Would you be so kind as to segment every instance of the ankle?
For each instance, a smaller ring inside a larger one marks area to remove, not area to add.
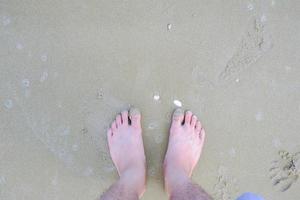
[[[120,176],[120,178],[119,183],[123,185],[129,190],[138,195],[139,197],[144,193],[145,189],[146,179],[145,172],[144,170],[134,169],[130,169],[132,168],[125,170]]]
[[[164,179],[165,181],[165,189],[169,195],[178,188],[181,187],[186,184],[190,182],[190,179],[188,173],[181,169],[177,169],[173,168],[171,169],[165,169]]]

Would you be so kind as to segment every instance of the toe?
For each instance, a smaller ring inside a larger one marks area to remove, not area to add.
[[[181,108],[177,108],[174,112],[172,118],[173,122],[172,120],[172,125],[182,125],[182,124],[184,117],[184,112]]]
[[[197,120],[197,116],[193,115],[191,121],[191,126],[194,127],[196,126]]]
[[[131,108],[129,111],[130,121],[131,119],[131,125],[135,127],[140,127],[141,125],[141,115],[140,111],[136,108]]]
[[[190,125],[191,124],[191,120],[192,116],[193,115],[191,111],[186,111],[185,115],[184,124],[186,125]]]
[[[199,136],[200,139],[202,143],[203,143],[203,142],[205,138],[205,132],[204,128],[201,128],[201,130]]]
[[[119,113],[116,118],[117,127],[119,127],[122,123],[121,116]]]
[[[109,145],[111,143],[111,139],[113,135],[112,129],[110,127],[107,131],[107,138]]]
[[[121,115],[123,124],[126,124],[127,126],[128,122],[128,111],[126,110],[124,111],[122,111]]]
[[[109,139],[113,134],[112,129],[110,127],[107,131],[107,135]]]
[[[117,130],[117,125],[116,121],[113,121],[111,127],[111,128],[113,132]]]
[[[196,126],[196,132],[199,134],[201,130],[202,126],[200,121],[197,121]]]

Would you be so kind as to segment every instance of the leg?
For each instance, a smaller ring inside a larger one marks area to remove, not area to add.
[[[199,186],[193,183],[190,178],[193,170],[197,163],[200,157],[201,152],[204,142],[205,132],[197,118],[191,111],[187,111],[184,116],[184,113],[182,109],[176,109],[173,115],[172,124],[170,130],[168,149],[165,157],[164,164],[164,170],[165,188],[171,200],[212,200],[212,198]]]
[[[101,200],[137,200],[141,197],[145,190],[146,173],[145,168],[145,157],[142,137],[141,122],[140,124],[141,115],[137,109],[130,109],[130,113],[128,115],[128,111],[124,111],[116,117],[116,120],[112,124],[110,129],[108,130],[107,135],[110,153],[112,159],[117,169],[119,176],[119,180],[109,188],[107,192],[102,195]]]

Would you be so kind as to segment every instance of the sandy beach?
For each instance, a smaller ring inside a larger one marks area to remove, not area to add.
[[[117,113],[132,106],[138,107],[142,113],[143,135],[148,167],[147,189],[142,200],[168,199],[163,187],[162,163],[167,146],[171,115],[176,106],[192,110],[201,120],[206,130],[206,141],[201,159],[193,175],[193,180],[198,183],[217,200],[233,200],[242,193],[248,191],[260,194],[267,200],[300,200],[300,57],[300,1],[292,0],[238,0],[231,1],[211,0],[168,0],[164,1],[152,0],[147,1],[129,0],[100,1],[96,0],[42,0],[0,0],[0,200],[52,200],[97,199],[118,177],[108,152],[106,131]]]

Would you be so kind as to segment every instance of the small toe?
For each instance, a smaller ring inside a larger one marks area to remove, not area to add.
[[[186,111],[185,115],[184,124],[186,125],[190,125],[191,124],[191,120],[192,116],[193,115],[191,111],[187,110],[189,111]]]
[[[113,135],[112,129],[110,127],[107,131],[107,136],[110,137]]]
[[[205,137],[205,132],[204,128],[201,128],[199,135],[199,137],[202,143],[204,141]]]
[[[107,131],[107,137],[109,144],[110,142],[110,141],[113,135],[112,129],[110,127]]]
[[[200,121],[197,121],[196,125],[196,129],[197,133],[200,133],[202,126]]]
[[[172,118],[173,122],[172,120],[172,126],[173,124],[176,125],[182,125],[182,124],[184,117],[184,112],[181,108],[177,108],[174,112]]]
[[[141,115],[140,111],[136,108],[131,108],[129,111],[129,116],[131,121],[131,125],[135,127],[140,127],[141,125]]]
[[[196,126],[197,120],[197,116],[195,115],[193,115],[191,121],[191,126],[194,127]]]
[[[128,124],[128,111],[126,110],[124,111],[122,111],[121,115],[123,124]]]
[[[117,125],[116,121],[113,121],[111,127],[111,128],[113,132],[117,130]]]
[[[121,115],[119,113],[116,118],[116,121],[118,128],[122,123]]]

